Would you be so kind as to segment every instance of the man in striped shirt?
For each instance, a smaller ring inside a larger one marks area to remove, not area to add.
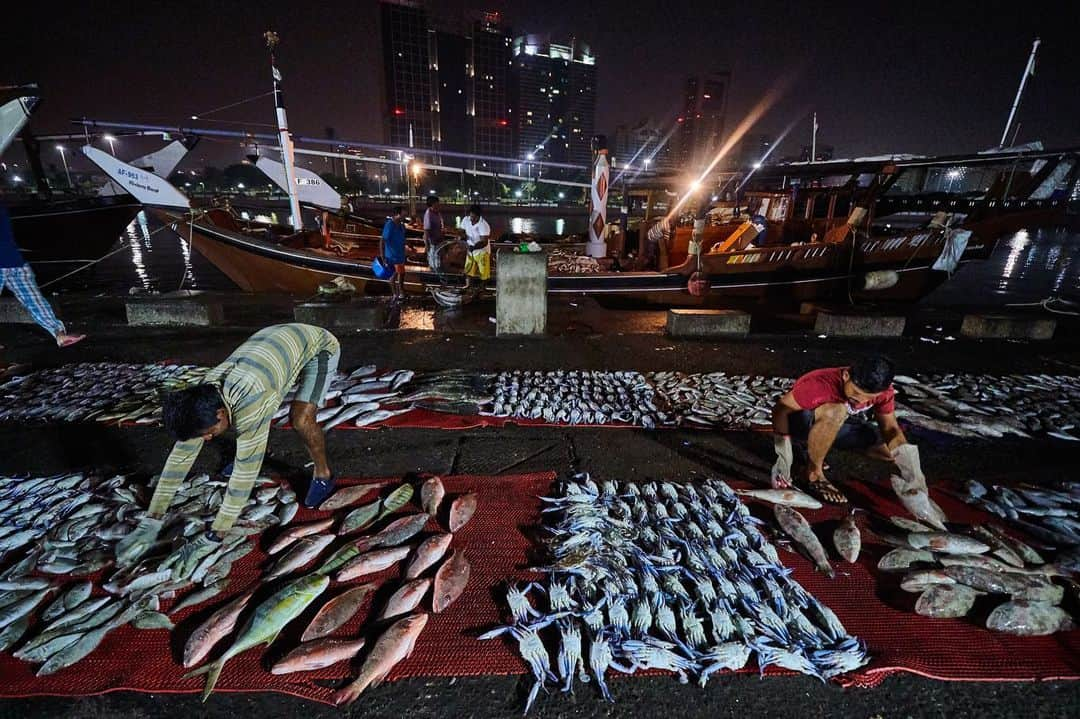
[[[253,335],[220,364],[208,372],[202,384],[168,394],[163,400],[163,418],[165,426],[178,440],[167,460],[144,520],[117,548],[118,566],[133,564],[156,540],[165,513],[205,442],[221,435],[231,427],[236,429],[236,456],[224,499],[210,530],[182,547],[173,557],[174,578],[190,575],[204,556],[211,552],[236,522],[248,500],[262,464],[272,419],[288,390],[299,385],[289,413],[292,424],[303,440],[314,463],[313,478],[304,505],[310,507],[319,505],[333,489],[333,478],[326,459],[324,435],[315,418],[340,359],[339,341],[327,330],[309,325],[293,323],[267,327]]]

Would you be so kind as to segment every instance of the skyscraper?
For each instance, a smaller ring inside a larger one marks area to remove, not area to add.
[[[596,59],[587,45],[572,38],[568,44],[552,42],[549,36],[525,35],[514,39],[512,49],[516,90],[515,115],[518,159],[527,160],[533,159],[589,165],[591,161],[591,144],[594,128],[596,97]]]
[[[678,119],[679,126],[676,133],[676,159],[681,169],[699,171],[709,164],[722,145],[728,93],[732,73],[725,71],[701,76],[692,76],[687,79],[684,91],[682,111]]]
[[[508,30],[501,28],[499,13],[476,13],[468,17],[434,19],[422,3],[411,0],[381,0],[381,20],[384,64],[386,141],[394,146],[511,156],[514,149],[511,94],[511,38]]]

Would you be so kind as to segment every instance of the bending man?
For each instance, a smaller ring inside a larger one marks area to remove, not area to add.
[[[324,435],[316,420],[316,412],[337,369],[340,353],[338,340],[324,328],[294,323],[268,327],[254,334],[219,365],[208,372],[202,384],[167,394],[163,401],[163,424],[178,440],[166,462],[145,518],[131,534],[117,545],[118,566],[133,564],[154,543],[161,529],[163,517],[204,444],[233,427],[236,431],[236,457],[222,504],[210,529],[186,544],[173,556],[173,579],[187,577],[233,526],[248,501],[263,460],[272,418],[287,392],[297,383],[298,387],[289,416],[314,462],[313,478],[304,502],[309,508],[320,504],[333,490],[333,478],[326,459]]]
[[[871,457],[897,463],[905,479],[922,475],[916,447],[909,444],[895,417],[895,392],[892,384],[894,369],[892,362],[884,356],[872,356],[858,360],[849,367],[838,367],[815,370],[800,377],[790,391],[779,398],[773,410],[774,445],[777,456],[771,478],[773,487],[786,487],[792,485],[793,441],[799,446],[806,460],[807,483],[811,491],[827,502],[842,503],[847,499],[825,476],[825,458],[831,448],[862,449]],[[872,411],[874,422],[868,416]]]

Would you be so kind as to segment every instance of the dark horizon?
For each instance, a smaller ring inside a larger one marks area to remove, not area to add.
[[[795,154],[810,137],[810,112],[818,112],[820,145],[834,145],[837,157],[906,152],[924,154],[973,152],[997,145],[1034,37],[1042,39],[1035,76],[1030,79],[1019,114],[1018,143],[1041,139],[1048,148],[1080,144],[1080,63],[1073,49],[1075,25],[1060,2],[1026,4],[1023,16],[987,13],[983,4],[913,2],[904,7],[868,7],[866,3],[837,2],[824,9],[765,0],[751,5],[683,2],[676,13],[656,3],[602,0],[588,4],[552,1],[542,7],[519,0],[453,0],[428,3],[437,15],[455,16],[471,9],[498,10],[515,33],[549,33],[557,38],[575,36],[591,46],[598,57],[597,131],[612,135],[617,125],[673,118],[686,75],[731,69],[733,78],[727,123],[729,131],[772,86],[786,79],[789,88],[752,130],[774,135],[794,127],[778,154]],[[40,82],[44,102],[32,125],[38,134],[72,132],[71,117],[172,124],[269,91],[269,74],[262,32],[274,28],[283,39],[279,54],[293,133],[323,138],[330,127],[340,139],[383,142],[381,72],[376,0],[304,6],[270,0],[257,7],[222,6],[196,0],[182,4],[115,2],[105,6],[76,6],[43,25],[21,4],[8,24],[9,72],[0,82]],[[217,128],[269,131],[274,117],[269,96],[215,114]],[[204,142],[199,155],[241,158],[240,144]]]

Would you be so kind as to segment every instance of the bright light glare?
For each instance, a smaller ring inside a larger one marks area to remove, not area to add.
[[[561,199],[565,199],[565,193],[560,191],[558,194],[558,198]]]
[[[242,183],[237,183],[237,188],[240,189],[245,189],[245,187],[244,183],[240,182]]]
[[[763,162],[756,162],[752,165],[754,169],[759,169],[763,166]]]
[[[56,148],[59,152],[63,153],[65,150],[64,146],[58,144],[57,146],[56,144]]]
[[[114,136],[110,134],[104,134],[103,137],[104,140],[111,142],[116,140],[115,136]]]
[[[521,190],[516,190],[513,195],[517,198],[522,198],[523,194]]]
[[[690,183],[689,189],[690,187],[691,192],[695,192],[701,188],[701,180],[695,180]]]

